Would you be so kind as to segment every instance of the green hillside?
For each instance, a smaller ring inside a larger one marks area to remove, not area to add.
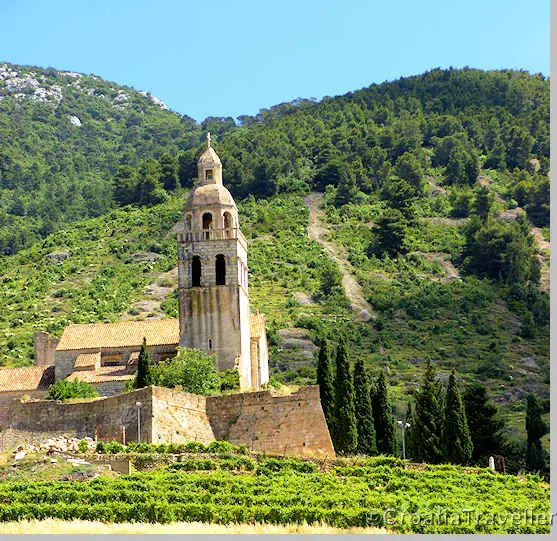
[[[120,164],[140,167],[146,157],[159,157],[164,151],[174,153],[199,142],[199,127],[191,118],[168,111],[164,105],[149,94],[109,82],[95,76],[34,67],[0,64],[0,252],[10,254],[58,229],[60,225],[91,216],[100,216],[115,206],[113,195],[113,179]]]
[[[374,374],[387,368],[397,415],[404,415],[411,392],[419,385],[427,359],[431,359],[444,379],[454,367],[462,384],[481,381],[501,407],[510,435],[524,441],[525,396],[531,391],[546,400],[549,395],[549,80],[520,71],[438,70],[317,102],[302,99],[265,110],[253,117],[209,118],[200,124],[163,108],[153,98],[95,77],[0,64],[0,246],[3,271],[0,281],[0,363],[8,367],[32,364],[32,332],[39,329],[59,334],[67,323],[177,315],[174,226],[180,217],[181,193],[195,182],[195,157],[205,130],[210,129],[223,165],[225,182],[239,203],[241,226],[249,241],[250,291],[253,307],[268,315],[272,377],[289,385],[315,382],[314,349],[326,338],[348,337],[351,360],[363,359]],[[365,304],[372,318],[363,322],[352,308]],[[356,292],[342,287],[347,275],[356,279]],[[311,227],[321,228],[318,243]],[[308,204],[318,220],[310,222]]]

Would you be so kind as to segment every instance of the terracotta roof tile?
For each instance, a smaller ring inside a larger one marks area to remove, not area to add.
[[[265,333],[266,323],[266,319],[264,314],[259,313],[253,314],[253,312],[250,316],[250,338],[259,338]]]
[[[54,366],[42,367],[8,368],[0,369],[0,392],[33,390],[46,389],[54,382]]]
[[[148,346],[163,345],[177,345],[179,341],[179,324],[178,319],[159,319],[161,320],[130,321],[102,324],[82,324],[70,325],[66,327],[56,349],[58,351],[126,347],[140,347],[145,336]]]
[[[79,354],[76,358],[74,366],[74,370],[95,370],[95,368],[100,366],[100,362],[101,358],[100,352],[93,353],[89,353]]]
[[[94,371],[87,371],[77,370],[65,378],[66,381],[72,381],[76,379],[79,381],[91,383],[99,383],[113,381],[125,381],[133,378],[135,374],[135,371],[130,371],[127,367],[119,366],[104,366],[106,367],[101,367]]]

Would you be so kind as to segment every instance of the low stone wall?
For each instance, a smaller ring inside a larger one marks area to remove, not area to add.
[[[152,432],[152,411],[151,388],[145,388],[132,392],[83,402],[35,401],[22,402],[14,400],[10,412],[10,428],[17,430],[33,432],[66,432],[77,437],[96,436],[101,440],[122,440],[122,427],[125,427],[126,439],[130,441],[137,441],[137,401],[142,402],[141,413],[141,441],[150,441],[150,436]]]
[[[205,397],[176,390],[153,386],[131,392],[84,402],[67,403],[41,400],[22,402],[14,399],[9,414],[9,426],[14,432],[43,433],[64,432],[77,437],[91,436],[103,440],[122,440],[122,427],[125,427],[127,441],[137,441],[137,401],[141,402],[141,441],[175,443],[195,440],[207,443],[216,439],[229,441],[237,445],[244,444],[251,450],[280,455],[331,457],[335,455],[320,402],[318,386],[304,388],[290,395],[277,395],[269,391],[237,394],[215,397]]]
[[[0,428],[5,428],[9,425],[11,416],[11,407],[14,402],[24,396],[28,396],[32,398],[39,399],[43,398],[47,395],[47,390],[34,390],[22,391],[16,391],[0,392]]]

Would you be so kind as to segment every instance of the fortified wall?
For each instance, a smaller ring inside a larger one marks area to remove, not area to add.
[[[138,408],[136,404],[140,401],[140,441],[156,443],[180,443],[194,440],[208,443],[216,439],[229,441],[237,445],[245,444],[248,449],[274,455],[335,457],[334,450],[321,406],[318,386],[305,387],[290,395],[278,395],[268,391],[236,394],[216,397],[205,397],[172,389],[152,386],[131,392],[87,401],[67,403],[41,400],[26,401],[14,400],[9,411],[9,428],[34,440],[42,433],[64,432],[78,437],[91,436],[106,441],[115,439],[121,441],[125,432],[126,441],[138,441]]]

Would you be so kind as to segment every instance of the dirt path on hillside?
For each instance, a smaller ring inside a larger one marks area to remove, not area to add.
[[[359,319],[365,321],[375,318],[374,312],[370,304],[365,300],[360,286],[353,275],[353,270],[347,259],[347,254],[344,248],[336,243],[326,238],[329,232],[321,206],[323,202],[323,195],[319,193],[313,192],[304,198],[304,202],[308,206],[309,212],[309,219],[308,234],[311,239],[319,243],[325,250],[329,256],[336,261],[342,274],[342,284],[347,296],[351,303],[355,316]]]

